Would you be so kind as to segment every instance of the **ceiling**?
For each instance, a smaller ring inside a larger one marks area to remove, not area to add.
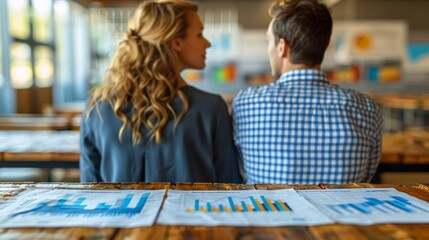
[[[119,7],[136,6],[143,1],[141,0],[76,0],[74,1],[79,2],[87,6],[92,7]]]
[[[92,7],[133,7],[138,5],[145,0],[76,0],[74,1],[79,2],[87,6]],[[321,0],[328,6],[332,6],[341,1],[342,0]],[[213,0],[193,0],[193,2],[211,1],[215,1]],[[249,0],[252,1],[274,1],[272,0]],[[250,1],[248,0],[233,0],[236,1]]]

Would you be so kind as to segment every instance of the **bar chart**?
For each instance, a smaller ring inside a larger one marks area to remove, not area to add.
[[[305,190],[297,192],[313,203],[319,209],[330,217],[338,222],[364,225],[391,222],[396,223],[425,222],[429,217],[429,203],[416,198],[392,188],[374,188],[372,189],[341,189],[319,190]]]
[[[412,201],[400,196],[389,196],[390,200],[386,200],[372,197],[363,198],[365,201],[355,203],[335,204],[327,205],[328,208],[337,213],[341,215],[354,214],[367,214],[367,215],[376,213],[385,214],[410,213],[429,213],[429,211],[410,202]]]
[[[29,189],[22,193],[19,201],[15,201],[0,210],[0,216],[7,216],[4,221],[0,221],[0,227],[16,227],[39,226],[57,227],[80,226],[105,227],[105,226],[120,227],[149,226],[154,222],[161,206],[165,190],[152,190],[148,191],[140,190],[125,190],[121,191],[109,190],[77,190],[47,189],[39,190]]]
[[[191,191],[169,190],[161,212],[158,218],[157,222],[161,224],[198,225],[213,226],[222,225],[245,226],[268,226],[307,225],[326,224],[334,222],[292,189],[284,189],[282,190],[248,190],[226,191]]]
[[[150,194],[148,193],[144,193],[139,198],[135,207],[128,207],[135,196],[135,194],[128,194],[123,198],[117,199],[114,204],[108,204],[105,202],[98,203],[95,208],[88,209],[88,204],[83,204],[87,199],[89,197],[79,197],[71,202],[70,199],[74,196],[71,194],[67,194],[59,198],[59,200],[42,202],[36,205],[34,208],[13,214],[15,216],[22,214],[27,214],[29,213],[41,215],[51,214],[60,215],[64,215],[70,217],[80,215],[84,217],[105,216],[124,215],[128,217],[132,217],[141,212]],[[70,202],[68,205],[67,202]]]
[[[194,207],[186,209],[187,212],[265,212],[265,211],[269,212],[273,211],[278,212],[292,211],[292,209],[286,201],[278,200],[272,200],[263,195],[259,196],[260,197],[251,196],[243,198],[234,198],[230,196],[220,198],[215,200],[211,202],[207,202],[196,199],[194,202]],[[226,201],[228,203],[221,203]]]

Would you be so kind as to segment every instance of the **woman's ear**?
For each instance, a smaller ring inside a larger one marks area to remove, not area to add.
[[[180,52],[182,49],[182,42],[180,38],[176,38],[171,41],[171,45],[172,49],[178,52]]]

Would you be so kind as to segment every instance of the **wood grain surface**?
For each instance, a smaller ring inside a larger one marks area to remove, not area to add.
[[[156,224],[150,227],[126,228],[101,228],[79,227],[57,228],[20,228],[0,229],[0,239],[29,239],[33,240],[42,239],[112,239],[116,240],[123,239],[131,240],[152,239],[168,240],[207,239],[247,240],[262,239],[315,240],[345,240],[378,239],[386,240],[429,239],[429,224],[381,224],[365,226],[342,224],[335,224],[306,227],[297,226],[289,227],[244,227],[222,226],[213,227],[201,226],[169,226]],[[30,183],[26,183],[1,183],[0,187],[8,185],[21,186],[20,191],[10,194],[0,194],[0,199],[8,199],[28,187],[59,189],[100,189],[125,190],[136,189],[147,190],[164,189],[187,190],[240,190],[263,189],[269,190],[293,188],[297,190],[310,189],[368,188],[390,187],[429,202],[429,184],[421,183],[403,185],[358,183],[337,185],[329,184],[306,185],[266,184],[248,185],[213,183]]]

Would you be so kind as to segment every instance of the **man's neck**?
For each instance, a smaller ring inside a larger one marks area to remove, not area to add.
[[[295,64],[289,63],[284,65],[282,73],[284,73],[288,71],[303,69],[310,69],[319,70],[321,69],[321,65],[318,65],[310,67],[304,64]]]

